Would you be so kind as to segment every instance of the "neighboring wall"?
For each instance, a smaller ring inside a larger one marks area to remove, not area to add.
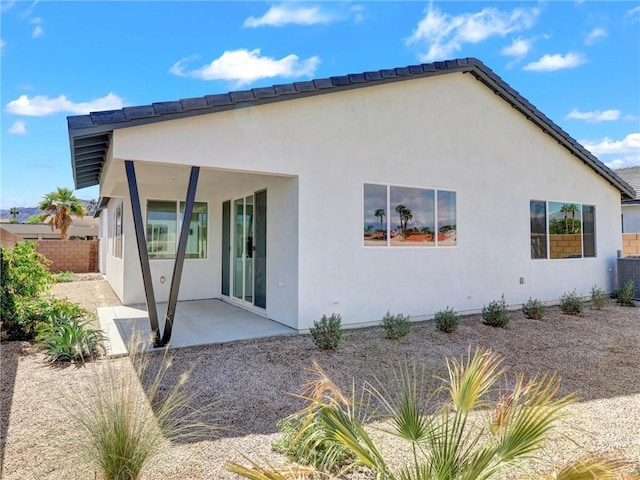
[[[22,240],[22,238],[8,231],[3,228],[0,228],[0,246],[4,248],[12,248],[18,242]]]
[[[622,233],[623,240],[622,251],[622,256],[635,256],[640,255],[640,233]]]
[[[52,262],[49,268],[51,272],[70,271],[77,273],[88,273],[97,271],[98,240],[42,240],[36,242],[37,246],[36,250]]]

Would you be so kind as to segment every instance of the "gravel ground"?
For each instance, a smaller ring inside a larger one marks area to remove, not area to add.
[[[354,378],[356,385],[375,376],[390,384],[397,360],[417,361],[436,376],[444,375],[444,358],[461,355],[480,344],[502,354],[510,371],[529,373],[556,371],[561,378],[561,394],[575,392],[581,400],[569,408],[570,415],[561,429],[550,442],[544,457],[546,465],[559,465],[588,453],[612,452],[633,463],[630,472],[640,465],[640,308],[612,306],[603,311],[587,310],[579,317],[563,315],[557,308],[551,308],[543,321],[525,319],[520,312],[512,312],[512,320],[507,329],[497,329],[483,325],[478,315],[465,317],[456,333],[450,335],[437,331],[432,322],[416,323],[407,337],[394,341],[385,339],[382,328],[371,328],[346,331],[341,348],[334,352],[319,352],[308,336],[281,337],[175,350],[172,370],[166,380],[170,383],[189,371],[188,388],[198,392],[198,406],[221,402],[215,421],[223,428],[218,438],[204,439],[170,445],[144,472],[143,479],[237,479],[221,467],[226,460],[242,461],[243,455],[277,464],[283,458],[270,450],[270,443],[279,438],[275,422],[301,408],[301,402],[288,394],[298,392],[309,376],[305,369],[315,357],[341,388],[350,391]],[[80,438],[63,407],[71,392],[83,391],[105,360],[82,367],[52,367],[45,364],[43,355],[25,342],[10,342],[1,344],[2,376],[0,395],[1,479],[95,479],[95,470],[78,456]],[[117,299],[103,279],[55,285],[54,293],[82,303],[88,308],[117,304]],[[119,368],[132,369],[128,358],[111,360]],[[545,471],[539,464],[530,464],[526,473]],[[392,456],[399,452],[394,444],[384,444]],[[368,478],[365,473],[352,475],[352,479]]]

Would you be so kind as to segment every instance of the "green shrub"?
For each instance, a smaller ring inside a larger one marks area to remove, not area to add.
[[[78,317],[61,316],[56,318],[55,322],[40,324],[37,329],[36,340],[39,346],[44,349],[46,355],[51,362],[83,362],[91,360],[98,356],[102,348],[101,342],[105,339],[102,330],[91,328],[89,322]]]
[[[594,285],[591,290],[591,299],[593,308],[600,310],[604,308],[609,305],[610,299],[608,294],[601,289]]]
[[[435,313],[434,319],[438,330],[448,333],[452,333],[456,331],[459,325],[459,316],[452,308],[448,307]]]
[[[0,329],[10,338],[12,333],[16,327],[17,314],[16,309],[16,299],[9,281],[7,252],[4,248],[0,248],[0,320],[1,324]]]
[[[320,321],[314,321],[314,325],[310,330],[315,345],[322,350],[333,350],[337,349],[341,341],[343,333],[341,323],[341,315],[333,313],[328,317],[324,314]]]
[[[18,242],[12,249],[7,251],[8,268],[7,279],[11,288],[16,295],[26,297],[36,297],[48,291],[52,282],[52,274],[47,270],[51,262],[42,255],[36,252],[36,244],[32,242]]]
[[[310,465],[319,470],[335,470],[356,458],[345,448],[327,438],[326,431],[321,421],[313,415],[304,417],[296,416],[280,420],[276,424],[282,435],[281,439],[272,443],[272,450],[285,455],[292,461],[301,465]]]
[[[68,271],[64,271],[56,273],[55,272],[52,276],[55,283],[65,283],[72,282],[75,280],[75,276],[74,272]]]
[[[495,327],[505,328],[509,322],[510,318],[508,313],[507,306],[503,294],[500,300],[490,302],[488,306],[483,306],[482,313],[483,323]]]
[[[616,300],[619,305],[626,306],[634,306],[635,304],[634,300],[635,294],[635,286],[633,280],[629,279],[622,288],[617,290],[617,295]]]
[[[381,322],[382,327],[385,329],[387,338],[392,339],[398,339],[408,334],[411,328],[410,315],[399,314],[391,315],[388,310]]]
[[[11,327],[6,329],[8,336],[10,340],[31,340],[35,338],[35,334],[39,325],[44,323],[53,324],[57,323],[59,319],[80,318],[84,320],[90,320],[94,315],[79,305],[71,302],[66,299],[54,299],[16,297],[16,315]],[[3,322],[3,331],[5,328]]]
[[[530,298],[523,306],[522,311],[526,318],[540,320],[543,318],[546,312],[546,307],[544,303],[537,299]]]
[[[563,294],[560,298],[560,307],[563,313],[570,315],[578,315],[582,313],[584,309],[584,301],[582,297],[578,296],[575,290],[571,292],[567,292]]]

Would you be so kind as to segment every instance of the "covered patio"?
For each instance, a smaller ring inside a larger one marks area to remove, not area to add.
[[[177,348],[236,341],[275,336],[297,334],[296,330],[244,309],[218,299],[181,301],[177,304],[172,336],[168,348]],[[107,356],[119,356],[128,354],[127,346],[135,331],[140,339],[148,339],[152,336],[148,314],[144,303],[139,305],[106,307],[98,308],[98,315],[101,327],[107,337]],[[167,309],[167,302],[157,303],[158,316],[162,319]],[[160,321],[160,329],[164,328],[164,322]]]

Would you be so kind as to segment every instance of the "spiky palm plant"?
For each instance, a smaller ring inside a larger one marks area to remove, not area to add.
[[[496,353],[480,348],[457,360],[447,360],[447,377],[435,391],[427,388],[426,376],[416,365],[404,365],[398,370],[395,388],[382,384],[366,384],[365,388],[382,408],[382,418],[387,418],[385,431],[406,442],[407,463],[399,468],[392,466],[365,426],[366,421],[356,407],[360,404],[352,397],[345,397],[320,366],[314,363],[315,380],[314,395],[307,396],[311,403],[305,410],[321,422],[323,438],[351,451],[355,459],[353,464],[369,468],[378,480],[480,480],[493,478],[500,472],[533,457],[542,447],[550,432],[563,415],[563,410],[575,400],[574,395],[558,396],[559,384],[554,375],[538,375],[527,382],[522,375],[517,376],[510,389],[496,397],[496,385],[506,377],[501,358]],[[253,464],[250,468],[228,463],[226,467],[248,478],[259,480],[294,478],[285,476],[271,477],[273,470]],[[561,475],[562,480],[580,479],[581,476]],[[604,471],[612,471],[613,464],[604,464]]]

